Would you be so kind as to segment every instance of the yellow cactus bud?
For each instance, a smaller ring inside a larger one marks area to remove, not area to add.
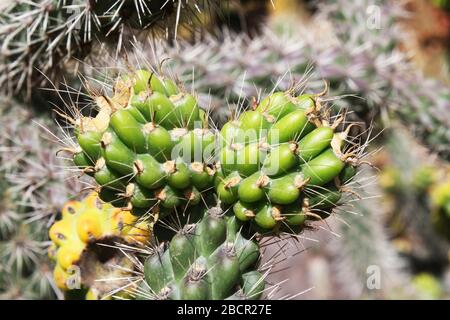
[[[84,204],[80,202],[76,201],[68,201],[64,206],[61,212],[62,214],[63,219],[67,219],[74,215],[84,207]]]
[[[100,211],[96,209],[88,209],[80,215],[77,220],[77,225],[76,225],[78,237],[85,243],[88,243],[90,240],[97,239],[101,236],[103,232],[100,217]]]
[[[54,267],[53,275],[55,282],[55,283],[59,289],[63,290],[67,290],[67,280],[69,275],[58,265],[56,265],[55,269]]]
[[[62,247],[58,250],[57,255],[56,254],[58,264],[65,270],[66,270],[80,259],[83,248],[81,247],[76,244],[72,245],[66,245]]]
[[[114,209],[111,220],[113,222],[111,223],[112,231],[116,234],[126,234],[131,228],[135,223],[136,219],[136,217],[132,215],[129,211],[123,211],[119,209]]]
[[[137,224],[130,229],[124,239],[128,242],[145,244],[148,240],[150,237],[150,232],[149,227],[147,223],[142,222]]]
[[[67,220],[60,220],[52,225],[49,231],[49,236],[52,242],[58,246],[60,246],[66,241],[70,240],[71,232],[71,222]]]
[[[119,242],[137,245],[145,244],[150,238],[151,225],[144,221],[137,222],[137,218],[128,211],[121,210],[101,201],[96,193],[91,193],[83,201],[69,201],[62,210],[62,220],[55,222],[50,229],[49,234],[52,244],[49,249],[49,257],[57,262],[54,272],[54,279],[60,289],[65,290],[70,289],[68,283],[71,279],[70,270],[74,269],[79,270],[80,284],[89,289],[85,299],[98,300],[108,296],[104,285],[96,285],[96,277],[99,272],[112,272],[111,267],[104,261],[100,261],[98,256],[103,248],[112,249],[107,245],[103,247],[103,243],[109,244]],[[120,249],[116,253],[120,256]],[[110,259],[118,259],[113,257]],[[102,275],[98,277],[106,277]]]

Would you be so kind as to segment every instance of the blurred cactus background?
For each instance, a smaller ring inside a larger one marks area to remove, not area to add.
[[[112,92],[112,79],[128,71],[143,68],[170,75],[186,92],[192,92],[218,129],[243,109],[276,91],[294,89],[312,95],[327,91],[323,101],[336,113],[344,114],[368,147],[364,155],[365,162],[346,191],[353,197],[316,230],[308,230],[294,239],[267,238],[258,243],[261,252],[258,262],[258,270],[271,289],[263,294],[265,299],[450,299],[450,1],[442,0],[311,0],[129,0],[104,1],[96,0],[5,0],[0,6],[0,299],[64,299],[139,298],[135,282],[145,272],[141,257],[161,250],[153,244],[126,240],[129,233],[114,234],[114,243],[103,234],[84,246],[74,265],[94,255],[99,257],[89,268],[90,283],[114,274],[126,277],[128,282],[108,283],[98,293],[93,285],[85,290],[62,291],[54,261],[59,232],[49,236],[51,226],[68,220],[67,204],[89,202],[95,189],[86,177],[89,172],[81,172],[69,161],[74,135],[66,115],[76,104],[80,114],[89,115],[97,113],[90,97],[104,97],[103,92]],[[120,252],[106,259],[95,245]],[[92,203],[86,207],[105,211]]]

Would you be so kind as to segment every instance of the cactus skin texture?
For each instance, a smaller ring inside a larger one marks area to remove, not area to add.
[[[217,0],[201,0],[197,1],[185,0],[120,0],[116,1],[102,0],[43,0],[33,1],[21,0],[17,1],[7,0],[0,5],[1,12],[0,19],[0,41],[2,45],[0,56],[0,86],[9,93],[17,94],[26,88],[29,99],[33,87],[40,86],[45,83],[47,77],[53,80],[60,79],[62,74],[66,69],[64,63],[73,58],[82,60],[88,56],[95,46],[97,39],[114,47],[118,53],[127,42],[126,38],[141,31],[147,30],[171,37],[175,35],[180,24],[188,24],[192,25],[198,12],[218,4]]]
[[[233,206],[233,210],[237,218],[244,221],[252,220],[262,233],[272,231],[299,232],[303,227],[307,219],[315,220],[328,217],[342,196],[341,186],[356,174],[357,153],[349,150],[346,154],[342,151],[349,131],[335,132],[336,128],[344,118],[340,117],[331,125],[323,112],[319,96],[305,95],[294,97],[287,92],[275,92],[253,106],[253,110],[245,111],[236,119],[225,124],[221,130],[222,148],[219,155],[220,169],[216,177],[216,191],[221,202]]]
[[[147,257],[144,266],[145,280],[140,287],[139,297],[143,299],[198,300],[208,300],[239,299],[252,300],[261,298],[265,287],[264,276],[255,269],[259,258],[259,246],[256,241],[247,239],[240,233],[241,223],[233,216],[227,216],[221,208],[213,207],[204,211],[204,216],[196,223],[186,225],[168,242],[162,244],[156,248],[153,254]]]
[[[62,210],[62,219],[54,223],[48,233],[53,245],[48,250],[50,258],[56,262],[53,274],[56,285],[62,290],[66,291],[70,289],[80,289],[82,286],[89,289],[88,298],[99,297],[108,293],[109,285],[95,282],[105,276],[113,277],[114,273],[105,275],[108,270],[108,263],[103,260],[117,262],[115,255],[119,254],[119,250],[115,250],[108,253],[108,248],[102,247],[102,243],[107,244],[121,243],[138,245],[142,245],[149,241],[151,229],[148,223],[139,221],[127,211],[123,211],[101,201],[96,193],[91,193],[81,201],[69,201]],[[119,260],[125,269],[127,261]],[[111,280],[113,284],[118,284]],[[74,273],[78,270],[79,274]]]
[[[56,297],[50,280],[51,276],[51,262],[45,257],[46,239],[45,228],[42,228],[42,224],[38,222],[30,223],[25,222],[23,216],[26,212],[26,208],[20,205],[15,193],[10,187],[3,176],[0,188],[0,293],[0,299],[5,300],[16,299],[51,299]]]
[[[0,143],[2,150],[0,157],[0,168],[5,186],[16,204],[14,206],[24,207],[15,212],[23,212],[20,223],[25,222],[29,223],[34,222],[41,225],[41,228],[47,228],[52,222],[63,206],[76,192],[82,188],[79,180],[70,173],[60,169],[68,164],[63,159],[55,157],[59,148],[55,142],[58,138],[64,141],[65,137],[58,135],[52,137],[43,127],[52,132],[58,132],[59,128],[48,118],[43,115],[38,116],[23,105],[15,100],[0,96],[0,125],[2,132]]]
[[[16,214],[18,218],[14,220],[14,227],[8,231],[7,235],[0,235],[0,300],[6,300],[39,299],[53,299],[57,297],[57,293],[52,286],[51,275],[51,262],[45,255],[46,241],[46,237],[41,225],[37,223],[26,223],[20,218],[23,208],[17,207],[13,201],[8,209]],[[0,210],[0,217],[5,214],[3,206]],[[2,206],[8,201],[3,198],[1,202]]]
[[[192,95],[180,91],[172,80],[160,78],[144,70],[139,70],[133,74],[122,77],[117,81],[114,97],[106,99],[102,96],[95,98],[100,110],[95,118],[81,117],[75,121],[76,138],[81,148],[74,150],[74,163],[86,173],[93,176],[100,187],[99,197],[115,206],[125,208],[136,215],[146,214],[155,216],[199,203],[201,199],[201,192],[212,187],[215,170],[208,162],[210,157],[204,157],[208,149],[214,151],[215,137],[213,132],[206,128],[205,113],[200,109],[196,100]]]

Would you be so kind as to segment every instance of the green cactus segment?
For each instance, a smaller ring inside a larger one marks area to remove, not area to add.
[[[336,132],[335,128],[340,124],[340,120],[331,125],[330,116],[320,110],[319,97],[308,95],[293,97],[284,92],[276,92],[263,100],[253,110],[242,113],[240,117],[225,124],[221,131],[221,149],[219,153],[220,168],[217,173],[215,186],[219,199],[223,204],[233,206],[233,210],[237,218],[242,221],[253,221],[256,228],[264,232],[272,232],[301,230],[307,219],[313,220],[319,217],[326,218],[341,199],[341,186],[352,179],[356,172],[355,167],[346,163],[349,156],[340,151],[344,146],[349,131]]]
[[[198,103],[193,96],[178,89],[173,81],[161,78],[145,70],[139,70],[134,73],[123,76],[116,83],[113,97],[94,97],[100,112],[94,117],[85,117],[75,120],[76,139],[79,144],[73,159],[75,164],[85,172],[93,176],[100,189],[99,193],[102,200],[111,202],[115,205],[128,207],[135,215],[163,208],[175,210],[177,206],[196,205],[201,199],[201,192],[213,186],[215,170],[212,162],[214,157],[215,134],[206,127],[206,121],[200,111]]]
[[[166,244],[161,245],[154,253],[147,258],[144,265],[145,285],[140,288],[151,293],[145,297],[151,297],[155,299],[217,300],[224,299],[260,299],[265,287],[264,277],[256,268],[259,257],[259,247],[256,241],[246,239],[241,233],[241,223],[233,216],[228,216],[218,207],[213,207],[205,211],[204,215],[196,224],[187,224]]]

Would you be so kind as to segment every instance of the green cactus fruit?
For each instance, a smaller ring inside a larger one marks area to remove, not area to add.
[[[145,70],[139,70],[119,78],[115,84],[113,97],[107,98],[102,96],[94,97],[99,110],[95,117],[81,117],[73,121],[75,125],[76,139],[79,145],[74,152],[74,162],[79,168],[94,178],[100,189],[99,194],[103,201],[111,202],[115,206],[126,208],[136,215],[158,212],[160,208],[175,210],[177,207],[195,205],[201,200],[201,192],[213,187],[215,170],[213,163],[215,140],[215,134],[206,127],[207,123],[194,96],[179,89],[172,80],[165,79]]]
[[[244,221],[252,220],[259,231],[266,232],[293,231],[293,225],[300,231],[307,219],[326,218],[331,210],[341,198],[341,186],[350,181],[356,172],[357,152],[343,152],[350,127],[341,132],[336,131],[342,120],[338,117],[331,125],[329,115],[321,111],[319,96],[305,95],[294,97],[287,92],[275,92],[254,106],[254,110],[244,112],[237,118],[225,124],[221,130],[219,159],[220,163],[215,186],[220,201],[226,205],[233,205],[233,211],[238,219]]]
[[[265,287],[264,276],[256,270],[259,257],[259,247],[256,241],[245,238],[241,232],[241,223],[233,216],[229,216],[219,207],[213,207],[204,211],[204,215],[197,223],[184,225],[182,229],[175,234],[169,242],[161,244],[146,260],[144,264],[144,270],[145,280],[140,289],[148,293],[145,297],[155,299],[192,300],[247,299],[252,300],[261,298]]]

